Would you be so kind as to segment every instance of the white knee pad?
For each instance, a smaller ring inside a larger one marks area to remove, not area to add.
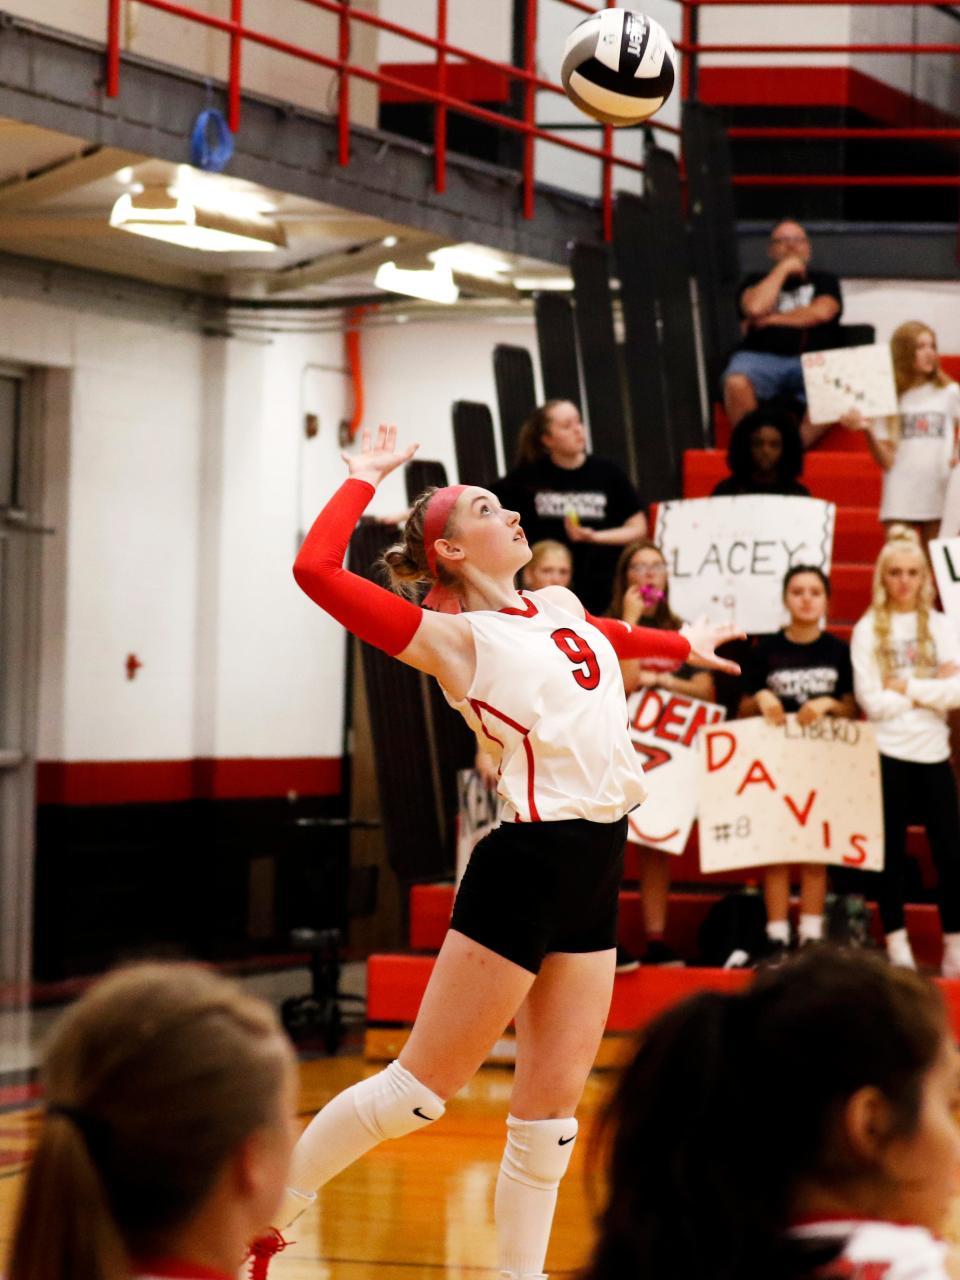
[[[507,1140],[501,1165],[504,1175],[528,1186],[545,1190],[556,1190],[568,1167],[578,1131],[578,1121],[572,1117],[568,1118],[528,1121],[507,1115]]]
[[[398,1138],[415,1131],[442,1117],[445,1111],[444,1101],[421,1083],[397,1061],[393,1061],[385,1070],[353,1086],[352,1097],[357,1116],[370,1133],[379,1140]]]

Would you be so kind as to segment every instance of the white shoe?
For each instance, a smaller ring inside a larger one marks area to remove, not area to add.
[[[945,949],[943,956],[941,972],[943,978],[955,980],[960,978],[960,953],[955,949]]]
[[[886,942],[887,955],[890,962],[895,966],[916,971],[917,966],[907,934],[906,929],[899,929],[887,935]]]

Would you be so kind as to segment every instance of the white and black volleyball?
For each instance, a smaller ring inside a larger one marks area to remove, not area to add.
[[[576,26],[566,41],[561,71],[561,82],[568,97],[582,111],[594,119],[616,126],[634,125],[649,119],[662,107],[673,89],[676,73],[676,52],[663,27],[650,17],[630,10],[610,8],[589,16]]]

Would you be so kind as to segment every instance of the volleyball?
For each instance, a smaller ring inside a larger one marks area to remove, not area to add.
[[[634,125],[649,119],[663,106],[673,89],[676,73],[676,51],[662,26],[652,18],[630,10],[609,8],[587,17],[574,28],[566,41],[561,69],[561,82],[568,97],[583,112],[596,120],[616,126]]]

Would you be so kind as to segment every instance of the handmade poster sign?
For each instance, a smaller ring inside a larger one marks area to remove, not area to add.
[[[458,771],[457,777],[458,805],[456,855],[456,883],[459,884],[470,857],[477,843],[490,831],[499,825],[502,803],[495,789],[487,786],[479,772],[472,769]]]
[[[629,732],[648,781],[647,800],[628,815],[628,840],[679,856],[685,849],[698,808],[698,774],[697,739],[702,727],[723,721],[726,714],[724,707],[657,688],[637,690],[628,698]]]
[[[948,539],[937,539],[930,542],[928,548],[942,605],[945,613],[956,622],[960,623],[960,536]]]
[[[867,418],[890,416],[899,412],[890,348],[886,343],[861,346],[805,353],[801,357],[808,412],[812,423],[819,424],[836,422],[851,409],[856,409]]]
[[[782,582],[787,569],[794,564],[814,565],[830,573],[835,517],[834,505],[812,498],[763,495],[745,495],[664,502],[659,507],[656,536],[669,568],[671,608],[688,621],[706,615],[712,622],[731,622],[750,634],[775,633],[783,623]]]
[[[708,873],[782,863],[824,863],[877,871],[883,868],[883,826],[879,758],[871,726],[867,722],[827,717],[805,728],[790,714],[782,727],[770,725],[761,716],[704,729],[699,736],[700,790],[699,848],[702,871]]]

